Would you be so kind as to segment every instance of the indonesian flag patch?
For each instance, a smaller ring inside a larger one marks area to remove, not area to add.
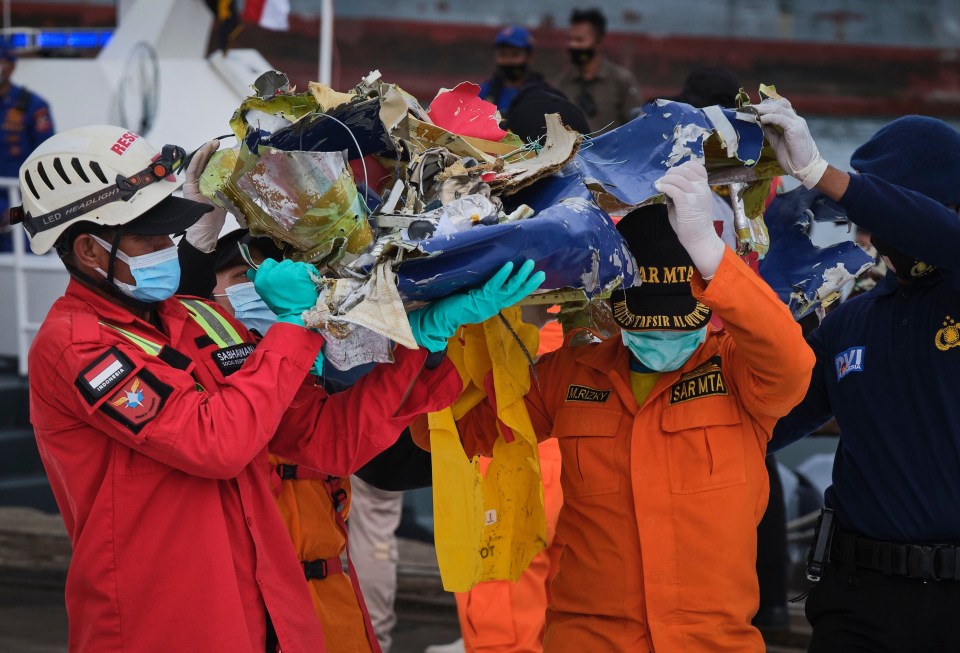
[[[76,380],[76,384],[91,405],[109,393],[126,379],[135,369],[131,361],[116,348],[110,348],[92,364],[83,370]]]
[[[162,382],[145,368],[138,368],[129,358],[116,348],[110,348],[80,373],[76,380],[76,385],[84,398],[93,409],[98,409],[136,434],[157,415],[172,391],[170,386]]]

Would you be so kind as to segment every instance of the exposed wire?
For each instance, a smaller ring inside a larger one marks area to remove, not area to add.
[[[350,136],[357,150],[362,168],[364,177],[364,184],[367,189],[370,189],[368,175],[363,153],[358,141],[350,128],[344,123],[338,119],[326,113],[317,113],[316,116],[327,118],[332,120],[344,128]],[[358,193],[358,197],[363,205],[368,216],[371,212],[365,196]],[[300,141],[301,151],[303,148],[303,132],[301,129],[300,136]]]
[[[506,328],[514,340],[520,348],[530,367],[532,376],[539,390],[540,386],[539,379],[537,374],[533,357],[503,314],[499,311],[498,317],[502,323]]]

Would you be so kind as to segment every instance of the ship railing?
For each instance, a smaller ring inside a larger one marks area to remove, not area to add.
[[[64,268],[54,252],[43,255],[36,255],[28,251],[25,237],[21,227],[8,227],[12,243],[12,252],[0,252],[0,270],[12,270],[12,281],[14,300],[14,310],[16,317],[16,350],[18,362],[18,373],[25,377],[27,373],[27,355],[30,343],[42,322],[30,319],[30,299],[31,290],[28,285],[28,273],[35,271],[47,272],[52,271],[63,272]],[[17,206],[21,204],[21,198],[18,179],[0,177],[0,193],[5,194],[9,202],[8,206]]]

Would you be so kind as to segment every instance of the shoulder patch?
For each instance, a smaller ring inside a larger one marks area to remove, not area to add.
[[[34,123],[35,130],[39,133],[43,133],[52,132],[52,122],[50,118],[49,110],[45,105],[38,108],[34,113]]]
[[[838,381],[850,373],[855,372],[862,372],[864,363],[865,347],[861,346],[856,346],[848,349],[835,356],[835,364]]]
[[[75,381],[76,385],[88,403],[92,405],[110,392],[134,371],[134,365],[125,355],[116,348],[111,347],[93,363],[82,370]]]
[[[683,374],[679,380],[671,386],[669,397],[669,404],[675,404],[703,397],[728,395],[729,393],[721,368],[721,360],[719,356],[714,356],[710,360],[691,371]]]
[[[128,428],[135,435],[148,423],[155,418],[172,391],[171,387],[161,382],[151,373],[142,369],[116,388],[115,392],[99,407],[103,412]]]
[[[575,401],[593,403],[606,403],[611,393],[609,389],[602,390],[580,385],[571,384],[568,389],[565,401]]]

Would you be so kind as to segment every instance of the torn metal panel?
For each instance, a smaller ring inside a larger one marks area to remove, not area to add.
[[[380,98],[381,108],[380,114],[381,120],[388,132],[396,136],[404,136],[396,132],[406,128],[406,119],[408,114],[420,121],[431,125],[432,121],[427,112],[413,96],[394,85],[383,84],[375,95]]]
[[[653,185],[667,170],[691,158],[704,161],[712,184],[740,181],[750,184],[744,193],[744,209],[749,218],[754,219],[762,213],[763,207],[759,201],[769,190],[769,180],[781,172],[771,151],[763,146],[763,133],[753,114],[746,109],[735,111],[716,107],[700,110],[683,103],[659,100],[645,106],[645,113],[624,125],[586,142],[569,165],[559,173],[535,183],[511,201],[523,202],[540,211],[559,198],[585,196],[584,189],[592,193],[599,205],[609,213],[623,213],[642,205],[662,200]]]
[[[461,159],[444,148],[436,147],[422,151],[413,156],[407,166],[406,178],[416,190],[418,195],[418,203],[425,205],[438,198],[442,184],[442,174]],[[407,202],[404,207],[408,210],[415,208],[416,203]]]
[[[788,306],[796,319],[800,319],[814,310],[835,300],[843,286],[872,267],[873,259],[857,245],[848,241],[822,248],[812,244],[809,234],[814,222],[845,222],[847,218],[843,208],[817,191],[801,187],[777,197],[771,204],[765,215],[771,242],[769,253],[760,263],[760,274]]]
[[[334,90],[327,85],[316,82],[308,82],[308,89],[318,103],[320,110],[325,112],[353,101],[355,98],[354,94],[339,92]]]
[[[580,199],[592,201],[594,196],[584,183],[580,172],[575,163],[571,162],[549,177],[537,181],[505,199],[505,207],[508,209],[524,204],[528,205],[536,211],[542,211],[566,199]]]
[[[714,134],[705,144],[705,157],[710,163],[714,173],[723,168],[725,163],[730,167],[753,166],[760,161],[764,143],[763,132],[755,113],[745,108],[737,110],[714,106],[700,109],[714,129]]]
[[[230,120],[230,126],[237,139],[242,141],[251,132],[256,132],[266,116],[275,116],[287,123],[292,123],[309,114],[317,111],[319,107],[312,93],[293,94],[289,93],[262,95],[258,94],[248,97],[243,101]],[[279,83],[279,80],[267,80],[266,77],[272,73],[266,73],[257,80],[256,84],[263,82],[269,84]],[[284,74],[281,79],[287,80]],[[282,76],[276,71],[271,72]]]
[[[353,178],[342,152],[288,152],[261,149],[260,156],[255,158],[249,168],[245,167],[241,156],[236,170],[224,187],[224,193],[230,198],[253,233],[268,235],[293,246],[296,250],[290,257],[323,265],[332,265],[348,255],[348,259],[365,252],[372,243],[373,239]]]
[[[500,118],[496,105],[480,98],[480,86],[470,82],[462,82],[452,89],[441,89],[430,104],[428,113],[435,124],[453,133],[494,142],[498,142],[507,135],[499,126]]]
[[[645,113],[626,124],[589,141],[589,146],[584,146],[574,161],[584,183],[595,195],[599,204],[608,211],[625,211],[651,202],[661,194],[653,186],[668,169],[692,158],[704,160],[703,142],[713,129],[702,112],[685,104],[658,100],[645,106]]]
[[[339,106],[326,113],[311,113],[286,128],[271,134],[251,132],[246,144],[254,153],[261,147],[268,147],[285,151],[348,152],[348,158],[352,159],[374,154],[394,153],[394,144],[380,119],[380,105],[378,99],[369,99]]]
[[[529,219],[490,226],[478,226],[467,231],[433,238],[416,243],[417,249],[428,255],[403,261],[397,269],[400,292],[405,300],[433,300],[467,288],[479,287],[507,261],[520,265],[526,259],[534,259],[547,276],[542,289],[582,288],[590,298],[603,291],[606,286],[622,281],[628,285],[639,283],[636,262],[608,216],[593,203],[582,199],[570,199],[562,202]]]
[[[485,163],[493,162],[494,157],[484,152],[480,148],[473,145],[462,137],[436,125],[426,123],[411,116],[407,116],[406,122],[409,136],[405,140],[414,151],[431,149],[436,147],[445,148],[455,155],[462,157],[469,157]]]
[[[559,172],[577,153],[581,138],[578,133],[563,124],[558,114],[546,114],[546,133],[543,145],[534,157],[508,163],[503,166],[502,170],[495,172],[489,183],[493,191],[508,195],[514,193],[532,184],[537,180]]]

